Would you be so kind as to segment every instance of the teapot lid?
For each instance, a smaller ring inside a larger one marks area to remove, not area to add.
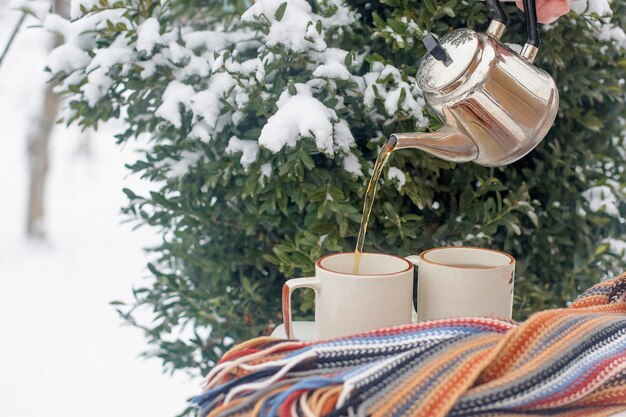
[[[439,44],[443,48],[450,59],[447,66],[444,62],[435,58],[432,54],[428,53],[423,59],[418,71],[417,80],[419,87],[426,92],[434,92],[446,87],[455,81],[464,74],[472,62],[479,46],[479,40],[475,31],[468,29],[458,29],[447,34],[439,40]]]

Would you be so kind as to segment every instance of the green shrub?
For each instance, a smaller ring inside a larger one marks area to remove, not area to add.
[[[427,31],[441,34],[463,25],[483,30],[488,22],[485,4],[477,1],[387,0],[380,2],[329,0],[260,0],[240,19],[250,4],[246,1],[167,1],[135,0],[109,4],[105,1],[73,12],[73,23],[48,15],[43,26],[64,36],[65,43],[51,55],[48,65],[66,99],[65,122],[94,127],[111,118],[123,118],[126,128],[116,136],[120,145],[136,140],[146,151],[128,169],[152,184],[154,191],[143,196],[126,189],[129,204],[123,211],[138,224],[158,229],[163,243],[151,250],[159,258],[148,266],[153,276],[133,292],[133,302],[118,307],[125,318],[145,330],[149,342],[168,369],[186,369],[205,372],[232,342],[264,334],[280,322],[280,288],[286,278],[311,274],[314,260],[324,253],[353,250],[358,228],[364,187],[378,149],[390,132],[439,127],[427,110],[413,79],[424,49],[420,40]],[[624,267],[625,202],[624,85],[626,62],[621,37],[626,20],[626,5],[616,0],[610,17],[573,12],[541,30],[543,42],[536,64],[553,74],[561,93],[560,111],[554,128],[536,151],[509,167],[491,169],[471,164],[453,165],[416,151],[395,152],[384,174],[365,249],[407,255],[435,246],[462,244],[502,249],[518,258],[514,315],[521,320],[533,311],[564,305],[582,289]],[[509,4],[506,8],[511,21],[504,40],[519,44],[524,40],[522,13]],[[133,312],[142,306],[152,310],[151,323],[136,323]],[[312,294],[301,293],[302,316],[312,314]]]

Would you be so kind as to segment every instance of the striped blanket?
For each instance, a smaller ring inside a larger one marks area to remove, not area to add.
[[[200,415],[214,417],[256,416],[265,417],[362,416],[389,417],[412,416],[568,416],[607,416],[626,410],[626,273],[616,279],[605,281],[589,289],[567,308],[538,312],[521,324],[490,318],[473,317],[430,321],[373,331],[348,337],[311,343],[262,337],[241,344],[228,351],[207,377],[204,392],[191,400],[200,408]]]

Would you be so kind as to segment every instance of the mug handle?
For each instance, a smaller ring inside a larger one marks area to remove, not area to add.
[[[411,255],[404,258],[404,259],[412,263],[415,267],[419,267],[419,256],[417,255]],[[417,310],[415,305],[413,302],[412,318],[412,322],[415,323],[418,321]]]
[[[314,277],[306,277],[304,278],[297,278],[286,281],[283,286],[282,293],[282,309],[285,331],[287,339],[293,339],[294,335],[292,321],[291,297],[293,290],[300,288],[310,288],[314,290],[317,299],[320,289],[320,282],[318,278]]]

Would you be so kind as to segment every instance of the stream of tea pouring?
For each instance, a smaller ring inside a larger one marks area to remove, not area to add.
[[[362,216],[359,232],[355,249],[355,253],[353,270],[353,274],[359,274],[360,268],[360,261],[368,225],[376,193],[378,182],[384,167],[390,155],[395,147],[395,141],[388,141],[382,148],[379,153],[366,189],[364,200]]]

